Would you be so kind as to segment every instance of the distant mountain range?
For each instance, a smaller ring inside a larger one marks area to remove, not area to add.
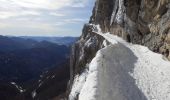
[[[59,45],[55,43],[52,43],[48,41],[42,41],[38,42],[34,40],[30,39],[26,39],[14,37],[10,37],[0,36],[0,81],[5,82],[3,81],[11,82],[9,81],[14,81],[20,83],[22,83],[32,79],[36,78],[44,71],[50,68],[52,68],[63,62],[67,59],[69,55],[70,49],[68,46],[63,45]]]
[[[12,37],[0,36],[0,51],[5,51],[3,52],[17,50],[25,49],[29,49],[33,47],[34,45],[38,43],[37,41],[30,39],[25,39],[16,37]]]
[[[75,41],[79,38],[77,37],[48,37],[34,36],[22,36],[19,38],[30,39],[40,42],[42,41],[46,41],[59,44],[62,45],[70,45],[74,43],[75,43]]]
[[[47,100],[47,98],[54,98],[58,98],[58,95],[62,96],[63,95],[62,93],[66,91],[67,83],[69,79],[69,59],[70,49],[71,45],[75,42],[77,38],[75,37],[11,37],[1,36],[0,34],[0,99],[7,100],[31,100],[34,98],[40,99],[45,98],[44,100]],[[36,94],[32,93],[36,92]]]

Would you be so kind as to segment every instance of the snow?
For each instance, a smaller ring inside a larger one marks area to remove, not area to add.
[[[40,83],[39,83],[38,87],[39,87],[44,83],[42,82]]]
[[[110,25],[113,25],[111,24],[115,21],[114,20],[119,24],[121,24],[124,18],[123,19],[124,15],[125,14],[123,14],[125,10],[124,4],[124,0],[115,0],[113,9],[112,14],[110,21]]]
[[[11,82],[11,84],[15,85],[16,83],[15,82]]]
[[[24,90],[21,86],[18,86],[15,82],[11,82],[11,84],[15,86],[20,92],[21,93],[25,92],[25,88]]]
[[[103,42],[103,46],[105,47],[108,46],[107,41],[105,39]]]
[[[51,78],[53,79],[54,77],[55,79],[55,75],[54,74]]]
[[[94,58],[90,64],[89,71],[89,73],[86,80],[87,80],[84,85],[81,91],[79,96],[79,100],[97,100],[97,98],[96,98],[98,94],[97,95],[98,89],[98,66],[103,63],[99,61],[101,60],[100,58],[101,54],[99,53],[98,52],[95,58]],[[99,63],[96,63],[97,62]]]
[[[86,78],[88,74],[87,70],[85,68],[84,72],[79,75],[75,76],[74,81],[71,92],[69,96],[69,100],[75,100],[78,96],[83,86],[86,81]]]
[[[104,37],[107,41],[111,43],[111,44],[98,51],[96,55],[93,59],[89,65],[89,70],[86,74],[82,73],[80,76],[76,76],[72,91],[78,95],[79,100],[170,100],[170,62],[163,58],[162,54],[158,54],[151,51],[146,47],[129,43],[118,37],[108,33],[102,33],[100,30],[100,26],[96,24],[95,28],[94,33],[98,34]],[[75,100],[75,98],[71,98],[73,99],[68,100]]]
[[[89,38],[85,44],[85,46],[89,47],[94,44],[94,41],[92,39],[91,37],[90,40]]]
[[[32,93],[32,98],[35,98],[37,94],[35,89]]]
[[[119,24],[121,24],[124,18],[123,19],[124,15],[123,12],[124,14],[124,8],[125,10],[124,5],[124,0],[119,0],[119,7],[116,17],[116,22]]]
[[[119,0],[115,0],[113,9],[111,18],[110,23],[111,26],[115,18],[118,7],[118,4]]]

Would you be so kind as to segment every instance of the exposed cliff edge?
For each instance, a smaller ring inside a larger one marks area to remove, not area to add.
[[[84,26],[82,33],[82,35],[77,43],[73,47],[71,58],[71,68],[70,93],[69,100],[75,100],[79,99],[82,100],[86,100],[88,99],[82,99],[82,95],[81,90],[83,90],[84,84],[87,84],[88,80],[88,76],[90,72],[90,65],[89,65],[96,55],[96,53],[104,47],[109,47],[108,44],[112,45],[112,43],[102,36],[94,33],[100,30],[94,26],[98,25],[101,28],[100,33],[109,33],[121,37],[125,40],[134,44],[138,44],[143,45],[147,47],[151,50],[158,53],[162,54],[170,60],[170,1],[168,0],[96,0],[95,7],[94,7],[92,16],[90,19],[89,23]],[[166,90],[164,96],[164,91],[160,91],[160,96],[155,96],[159,92],[152,92],[154,91],[151,86],[146,85],[147,88],[152,90],[143,89],[146,87],[139,85],[144,83],[152,77],[146,78],[144,82],[137,71],[137,75],[135,72],[132,74],[139,76],[135,79],[135,77],[129,75],[129,79],[134,78],[135,82],[131,84],[135,84],[138,79],[140,84],[139,83],[135,88],[139,88],[139,90],[133,89],[132,88],[125,90],[121,89],[116,93],[122,93],[123,97],[119,97],[115,100],[151,100],[153,96],[158,100],[168,100],[169,97],[164,97],[166,96],[170,96]],[[133,92],[138,91],[136,92],[140,94],[135,94],[130,97],[126,98],[127,91]],[[122,84],[126,80],[122,80],[125,73],[121,76],[123,74],[119,74],[122,81],[118,81],[123,85],[121,88],[126,84]],[[103,82],[99,80],[97,83],[94,79],[92,83],[100,84],[105,86]],[[128,76],[129,70],[123,67],[122,70],[124,70]],[[98,99],[94,98],[87,100],[106,100],[104,96],[103,99]],[[151,79],[150,83],[146,83],[147,84],[152,85],[153,80]],[[163,79],[166,79],[167,74],[162,76]],[[149,70],[143,70],[147,73],[149,73]],[[159,86],[162,86],[162,84],[156,82]],[[127,85],[132,83],[128,80]],[[128,51],[127,55],[132,56]],[[154,81],[161,81],[159,78]],[[107,98],[107,100],[113,100],[111,98]],[[148,68],[157,68],[150,65],[152,66]],[[136,54],[135,57],[141,57]],[[158,67],[159,71],[164,69],[162,69]],[[147,60],[152,62],[155,60]],[[168,62],[166,66],[169,66],[170,66]],[[113,51],[118,52],[112,48]],[[130,64],[137,64],[135,62]],[[163,71],[163,73],[168,73],[165,71]],[[144,63],[143,65],[149,66]],[[121,71],[116,68],[115,70]],[[107,52],[108,50],[104,51],[102,52]],[[140,60],[142,58],[136,58]],[[135,67],[131,69],[135,70]],[[167,70],[167,67],[163,70]],[[159,73],[156,71],[156,75]],[[100,76],[101,74],[95,74]],[[168,82],[165,87],[169,84]],[[120,60],[124,60],[119,58],[118,58]],[[155,64],[154,62],[150,64]],[[166,64],[161,64],[164,66]],[[104,81],[108,81],[107,79]],[[105,96],[107,97],[107,93]],[[150,52],[149,50],[146,51]],[[153,74],[146,74],[149,75]],[[140,99],[138,98],[143,97]],[[96,85],[93,86],[96,87]],[[126,58],[129,59],[131,58]],[[117,89],[119,88],[114,88]],[[112,93],[114,92],[109,92]],[[109,94],[112,95],[114,94]]]

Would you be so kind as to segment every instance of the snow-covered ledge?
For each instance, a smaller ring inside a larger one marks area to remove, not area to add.
[[[111,43],[111,45],[109,45],[102,49],[98,51],[96,55],[93,59],[89,66],[88,74],[86,74],[86,79],[83,84],[78,94],[79,94],[78,99],[81,100],[170,100],[170,62],[163,59],[163,56],[159,54],[155,53],[151,51],[146,47],[125,42],[125,41],[118,37],[110,34],[108,33],[101,33],[100,28],[99,26],[94,25],[95,29],[93,34],[98,34],[105,38],[105,39]]]

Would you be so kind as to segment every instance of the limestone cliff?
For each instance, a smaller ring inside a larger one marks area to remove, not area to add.
[[[101,29],[103,33],[109,32],[112,34],[118,35],[119,36],[126,40],[127,42],[131,42],[135,44],[140,44],[146,46],[151,50],[155,52],[163,54],[163,55],[169,59],[170,59],[170,0],[96,0],[95,6],[93,10],[93,13],[90,19],[89,24],[84,25],[83,32],[82,30],[82,35],[77,43],[73,46],[72,50],[71,61],[71,78],[70,87],[72,83],[75,75],[80,74],[85,67],[92,59],[95,55],[98,50],[103,47],[103,45],[104,39],[96,34],[91,33],[93,28],[91,24],[100,25]]]
[[[167,57],[169,56],[170,57],[169,53],[170,49],[170,16],[170,0],[97,0],[96,3],[95,7],[93,11],[93,14],[90,20],[90,23],[99,24],[101,27],[103,32],[110,32],[124,38],[125,39],[130,42],[144,45],[148,47],[152,50],[163,54]]]

